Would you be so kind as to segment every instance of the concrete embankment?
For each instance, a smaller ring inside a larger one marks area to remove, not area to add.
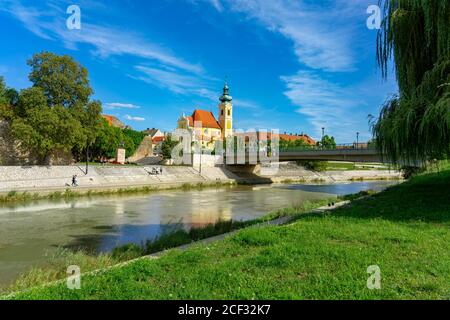
[[[315,172],[311,172],[305,175],[299,174],[281,175],[277,175],[270,178],[273,183],[281,183],[290,181],[295,182],[317,182],[332,183],[350,181],[384,180],[401,180],[403,177],[401,172],[385,170],[352,170],[350,171],[335,171]]]
[[[31,166],[27,167],[9,166],[0,166],[0,193],[6,193],[12,191],[23,192],[25,191],[43,194],[67,189],[71,187],[72,177],[77,174],[77,179],[78,187],[73,188],[77,190],[103,190],[123,188],[132,188],[148,186],[162,189],[180,186],[187,183],[192,184],[220,182],[225,183],[230,183],[239,180],[239,177],[222,168],[207,168],[203,169],[201,174],[193,168],[187,167],[132,166],[128,167],[104,166],[91,166],[85,175],[85,167],[73,166]],[[154,169],[158,171],[161,167],[163,173],[153,174]]]
[[[303,167],[298,165],[294,162],[283,162],[278,164],[278,166],[275,171],[262,167],[256,173],[258,177],[268,180],[273,183],[300,182],[311,183],[318,182],[331,183],[349,181],[374,180],[396,180],[403,179],[402,173],[394,170],[381,170],[377,168],[369,170],[338,170],[319,172],[308,170]],[[245,175],[241,175],[243,178]],[[250,175],[248,178],[251,179]]]
[[[159,189],[179,187],[185,184],[238,183],[256,183],[307,182],[327,182],[331,183],[345,181],[364,180],[401,179],[400,172],[377,170],[314,172],[298,166],[281,165],[275,175],[265,176],[261,173],[234,173],[223,167],[204,167],[201,172],[191,167],[177,166],[91,166],[86,175],[83,166],[0,166],[0,193],[7,193],[11,191],[45,194],[71,188],[72,176],[77,175],[78,187],[72,189],[81,190],[94,190],[98,191],[124,188],[153,187]],[[158,170],[162,167],[162,173],[154,174],[154,170]]]

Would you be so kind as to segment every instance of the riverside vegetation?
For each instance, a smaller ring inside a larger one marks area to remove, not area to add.
[[[79,191],[68,188],[63,192],[61,191],[57,191],[47,194],[11,191],[4,195],[0,195],[0,204],[14,204],[20,202],[29,202],[47,199],[52,200],[68,200],[80,197],[120,195],[139,194],[144,194],[164,190],[178,190],[180,189],[186,191],[195,189],[200,190],[205,188],[224,187],[236,185],[237,183],[233,181],[229,181],[227,182],[214,182],[184,183],[180,185],[160,186],[148,186],[124,188],[116,188],[100,190],[95,190]]]
[[[78,265],[84,272],[88,272],[104,268],[110,267],[117,264],[171,248],[219,235],[261,223],[271,221],[283,217],[295,218],[297,215],[302,214],[320,206],[325,205],[336,199],[321,199],[323,200],[306,201],[300,205],[293,208],[286,208],[274,211],[256,219],[244,221],[220,220],[215,223],[193,228],[186,230],[180,225],[170,228],[170,231],[154,239],[146,241],[140,245],[134,244],[130,244],[117,247],[109,254],[105,253],[99,255],[84,251],[80,251],[74,252],[67,249],[61,248],[55,253],[49,256],[47,265],[45,267],[35,268],[24,274],[9,288],[3,288],[0,292],[23,290],[32,287],[45,284],[66,277],[66,267],[69,265]]]
[[[252,227],[241,230],[222,241],[206,244],[198,244],[184,251],[170,250],[155,260],[143,258],[122,266],[82,277],[82,290],[68,290],[63,282],[24,291],[8,297],[21,299],[254,299],[450,299],[450,196],[450,167],[443,171],[419,175],[406,182],[376,194],[367,193],[351,197],[352,204],[324,214],[312,213],[304,208],[285,209],[285,213],[294,215],[294,222],[281,226]],[[365,270],[372,265],[378,265],[381,270],[382,283],[380,290],[370,290],[366,287],[368,275]],[[65,275],[65,268],[58,271],[61,276]]]

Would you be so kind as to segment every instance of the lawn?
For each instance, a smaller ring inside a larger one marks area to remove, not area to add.
[[[222,241],[207,245],[197,245],[185,251],[172,250],[157,260],[142,259],[122,267],[114,268],[99,274],[82,277],[80,290],[68,290],[64,283],[34,289],[14,295],[15,299],[450,299],[450,171],[420,176],[378,194],[353,201],[351,205],[326,214],[304,214],[291,224],[283,226],[249,227]],[[378,265],[381,271],[381,290],[371,290],[367,288],[367,268],[372,265]]]
[[[378,163],[364,163],[342,162],[337,162],[339,161],[331,162],[330,161],[326,163],[326,170],[329,171],[333,171],[340,170],[344,171],[361,170],[389,170],[389,166]]]

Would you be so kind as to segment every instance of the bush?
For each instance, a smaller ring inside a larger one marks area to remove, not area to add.
[[[321,172],[321,171],[325,171],[327,168],[327,162],[325,161],[320,161],[313,160],[309,161],[298,161],[297,163],[302,166],[309,170]]]
[[[403,171],[403,176],[405,179],[409,179],[416,175],[417,175],[424,172],[425,170],[424,168],[412,166],[403,166],[401,169],[402,173]]]
[[[124,261],[134,259],[139,257],[143,255],[144,251],[142,247],[135,244],[128,244],[118,247],[114,248],[111,254],[114,259],[119,259],[117,260]]]

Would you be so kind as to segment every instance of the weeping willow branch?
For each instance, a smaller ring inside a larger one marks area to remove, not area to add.
[[[448,157],[450,152],[450,0],[381,0],[380,5],[384,11],[385,17],[377,37],[377,60],[384,77],[387,77],[391,61],[394,63],[396,76],[399,86],[399,94],[386,102],[382,107],[379,118],[373,125],[373,131],[377,145],[384,156],[395,162],[405,162],[415,163],[432,159],[440,159]]]

